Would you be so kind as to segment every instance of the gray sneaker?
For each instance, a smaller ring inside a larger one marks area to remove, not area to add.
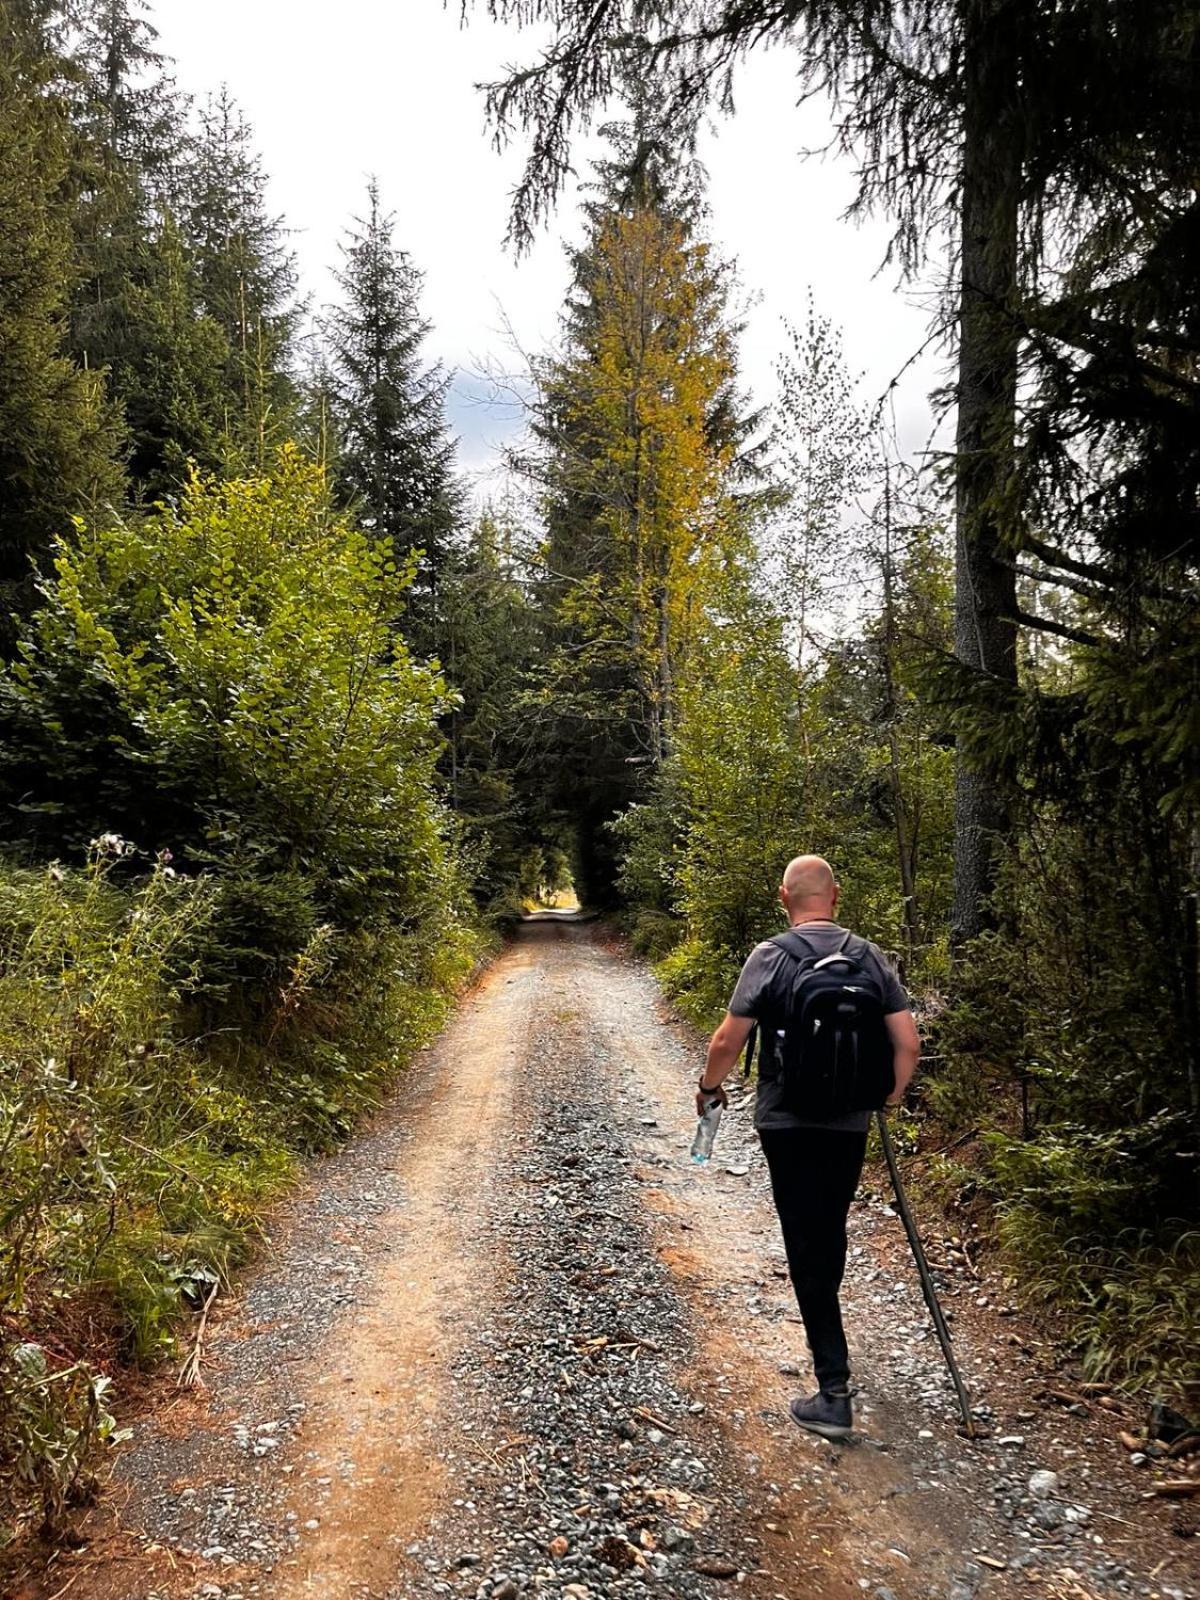
[[[832,1440],[840,1440],[849,1437],[852,1431],[852,1409],[849,1391],[843,1389],[834,1391],[820,1391],[807,1400],[796,1399],[790,1403],[789,1412],[794,1422],[801,1428]]]

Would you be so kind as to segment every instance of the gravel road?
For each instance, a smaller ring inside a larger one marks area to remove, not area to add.
[[[697,1041],[665,1010],[651,977],[590,926],[546,918],[526,925],[368,1130],[321,1164],[273,1220],[269,1245],[214,1324],[205,1391],[177,1396],[164,1384],[75,1551],[62,1551],[18,1591],[22,1599],[211,1600],[426,1600],[430,1597],[705,1600],[737,1590],[769,1600],[988,1600],[1020,1595],[1069,1600],[1131,1596],[1195,1600],[1197,1543],[1145,1489],[1107,1418],[1046,1403],[1037,1347],[995,1283],[947,1263],[943,1278],[968,1381],[993,1435],[971,1444],[956,1434],[953,1402],[896,1221],[880,1196],[865,1192],[853,1215],[847,1310],[858,1388],[857,1439],[840,1448],[801,1435],[785,1416],[788,1397],[808,1387],[805,1353],[746,1102],[728,1113],[710,1167],[687,1161]]]

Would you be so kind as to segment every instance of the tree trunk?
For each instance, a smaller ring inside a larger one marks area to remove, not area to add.
[[[961,663],[1008,685],[1016,682],[1015,584],[1003,504],[1014,448],[1018,352],[1017,324],[1010,311],[1017,284],[1017,231],[1021,154],[1014,39],[1017,8],[998,0],[963,0],[963,118],[956,506],[955,650]],[[955,806],[955,879],[951,934],[956,947],[980,932],[988,923],[986,900],[994,882],[997,851],[1011,824],[1003,783],[969,768],[960,756],[957,766]]]
[[[903,789],[900,760],[899,727],[900,708],[895,666],[896,632],[890,477],[890,467],[885,465],[883,580],[884,602],[884,623],[881,658],[885,695],[885,710],[889,756],[889,773],[899,880],[901,886],[908,969],[912,970],[920,937],[919,911],[917,899],[914,840]]]

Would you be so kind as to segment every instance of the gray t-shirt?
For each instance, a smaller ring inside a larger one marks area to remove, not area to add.
[[[756,945],[743,967],[727,1009],[734,1015],[761,1021],[762,1006],[782,965],[792,966],[792,959],[771,942]],[[869,1128],[870,1112],[858,1112],[831,1119],[803,1119],[782,1107],[782,1083],[759,1075],[755,1109],[755,1127],[767,1129],[818,1127],[836,1131],[865,1132]],[[910,1009],[909,1001],[897,977],[877,946],[864,940],[868,947],[862,962],[880,982],[885,1015]],[[844,938],[847,931],[834,922],[816,921],[802,924],[796,930],[810,943],[817,958],[834,953]]]

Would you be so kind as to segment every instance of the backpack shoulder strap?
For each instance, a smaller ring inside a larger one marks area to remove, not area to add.
[[[867,947],[866,942],[855,937],[851,932],[847,931],[835,950],[814,963],[814,968],[822,968],[829,965],[851,963],[860,966],[862,957],[866,953]]]
[[[874,963],[868,961],[872,951],[871,943],[863,938],[848,933],[835,953],[821,962],[816,963],[817,968],[839,960],[853,963],[870,982],[882,999],[882,993]]]
[[[793,928],[773,937],[767,942],[795,960],[804,963],[812,963],[815,958],[813,947],[806,938]]]

